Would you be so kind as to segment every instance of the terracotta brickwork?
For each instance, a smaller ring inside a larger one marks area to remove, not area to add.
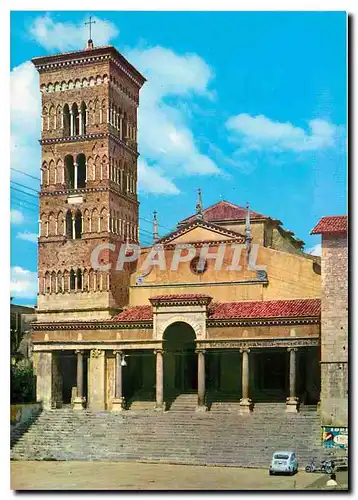
[[[118,248],[122,241],[138,241],[137,162],[137,109],[139,101],[139,90],[145,79],[112,47],[103,47],[39,58],[32,60],[40,74],[40,87],[42,98],[42,147],[38,267],[39,284],[38,319],[44,321],[59,318],[92,319],[94,310],[98,317],[103,317],[104,311],[108,315],[128,302],[129,268],[119,274],[115,269],[107,271],[95,271],[91,262],[92,251],[100,244],[114,244]],[[113,257],[103,253],[99,256],[99,263],[106,263]]]

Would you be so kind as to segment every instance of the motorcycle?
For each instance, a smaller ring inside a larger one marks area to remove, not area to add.
[[[317,463],[315,458],[313,458],[310,462],[305,468],[305,471],[310,473],[319,472],[323,472],[327,474],[331,474],[333,472],[334,468],[334,464],[332,460],[328,459],[321,460],[321,462]]]

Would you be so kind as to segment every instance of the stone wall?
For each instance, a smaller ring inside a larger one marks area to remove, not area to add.
[[[347,426],[348,422],[348,245],[346,233],[341,235],[323,235],[322,248],[322,283],[323,287],[322,302],[321,369],[321,412],[323,425]]]

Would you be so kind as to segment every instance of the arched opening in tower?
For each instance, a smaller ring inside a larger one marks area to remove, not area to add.
[[[66,155],[64,160],[65,162],[65,183],[67,188],[70,189],[74,189],[74,182],[75,178],[74,171],[74,163],[72,155]]]
[[[72,214],[70,210],[68,210],[66,214],[66,236],[68,239],[72,239],[73,238],[72,231],[73,233],[72,224]]]
[[[80,211],[78,209],[75,214],[75,225],[74,223],[75,229],[75,233],[74,238],[76,239],[80,239],[82,235],[82,215]]]
[[[85,155],[81,153],[81,154],[77,155],[76,161],[77,163],[77,188],[81,188],[85,187],[86,183],[86,160]]]
[[[74,270],[72,269],[71,268],[70,275],[70,290],[75,290],[76,286],[76,274]]]
[[[77,278],[77,290],[82,290],[82,271],[79,269],[78,269],[76,274]]]
[[[63,136],[65,137],[69,137],[70,135],[70,112],[68,104],[65,104],[63,108]]]
[[[81,104],[81,125],[82,130],[80,130],[80,135],[82,135],[86,134],[86,127],[87,123],[86,119],[87,115],[87,107],[85,103],[83,101]]]
[[[76,103],[75,102],[72,106],[72,115],[73,131],[72,135],[74,135],[75,136],[80,134],[79,125],[79,114],[78,107]]]

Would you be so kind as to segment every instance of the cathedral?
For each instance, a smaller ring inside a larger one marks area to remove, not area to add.
[[[67,405],[80,412],[85,409],[119,411],[142,407],[168,412],[177,397],[185,393],[195,398],[195,411],[213,411],[220,402],[235,402],[238,415],[254,412],[257,402],[284,403],[285,412],[296,413],[301,404],[316,405],[320,400],[321,292],[321,259],[304,253],[302,242],[276,218],[224,200],[205,208],[200,195],[192,213],[178,223],[176,229],[163,237],[158,236],[156,215],[153,221],[153,246],[140,248],[136,259],[134,254],[139,242],[137,179],[137,114],[140,90],[147,80],[114,46],[95,47],[89,39],[87,49],[34,58],[33,63],[39,73],[42,104],[40,223],[38,246],[38,300],[32,336],[38,399],[46,410]]]

